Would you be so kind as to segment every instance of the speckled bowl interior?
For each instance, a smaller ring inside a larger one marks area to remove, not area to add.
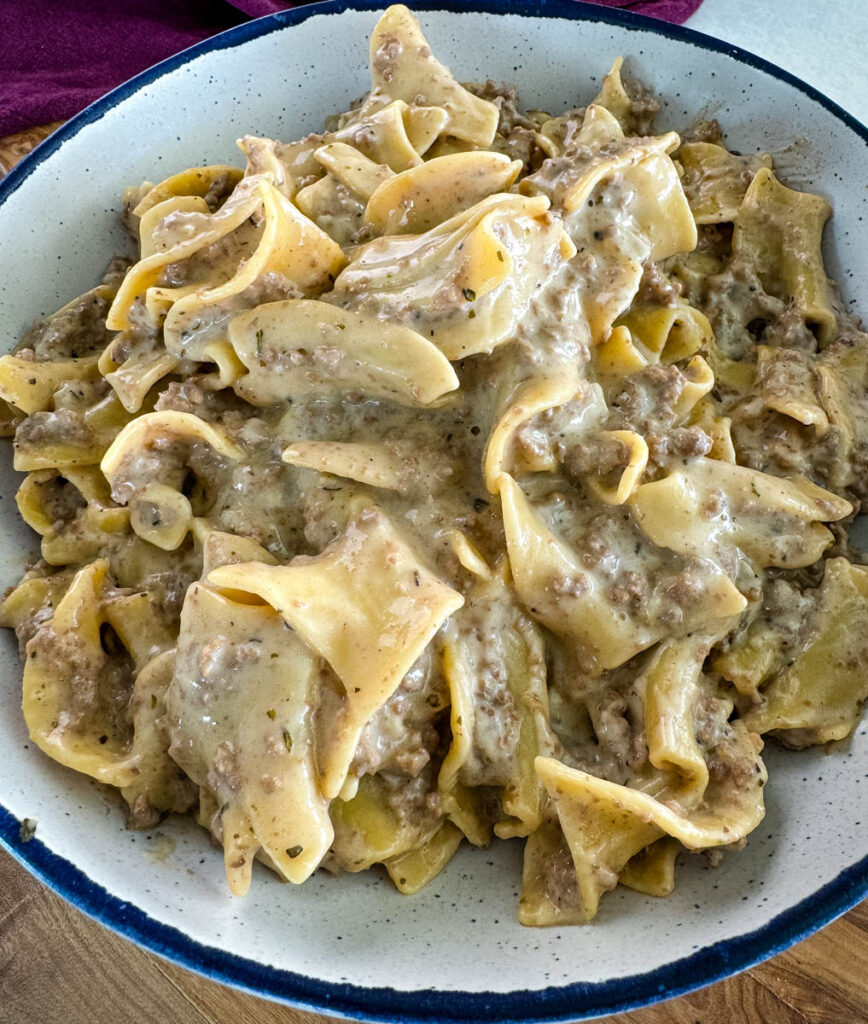
[[[499,843],[489,850],[464,849],[432,885],[415,897],[401,897],[377,871],[336,879],[323,875],[296,889],[258,868],[249,897],[237,901],[227,893],[220,854],[191,821],[169,819],[152,834],[127,832],[119,804],[94,783],[50,761],[29,744],[20,712],[20,668],[13,638],[4,633],[0,643],[0,833],[16,855],[82,908],[138,941],[201,971],[272,997],[355,1017],[445,1020],[573,1019],[652,1001],[719,978],[789,944],[852,904],[868,889],[868,738],[865,727],[832,757],[819,750],[798,754],[768,746],[767,816],[744,850],[712,871],[699,856],[682,857],[674,896],[658,901],[623,889],[605,898],[597,921],[587,928],[527,930],[515,923],[521,870],[521,843]],[[326,114],[343,108],[366,89],[367,38],[378,14],[329,4],[244,26],[144,74],[75,120],[10,177],[0,191],[0,333],[9,349],[34,317],[49,312],[96,281],[108,256],[127,247],[117,216],[123,187],[195,164],[243,160],[233,141],[246,132],[291,139],[319,127]],[[868,308],[868,294],[854,272],[868,263],[864,178],[866,135],[818,96],[760,62],[681,30],[578,4],[502,2],[425,11],[420,19],[436,53],[464,80],[488,76],[518,83],[524,105],[558,111],[590,100],[613,57],[622,53],[663,98],[662,127],[677,129],[700,117],[718,116],[736,150],[771,149],[785,181],[833,197],[836,217],[828,234],[828,264],[850,301]],[[0,574],[3,586],[14,582],[37,551],[36,537],[19,522],[13,497],[18,483],[8,448],[0,456]],[[37,819],[36,838],[25,845],[18,840],[18,820]]]

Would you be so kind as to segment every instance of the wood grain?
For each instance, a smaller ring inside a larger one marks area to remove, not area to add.
[[[30,1021],[42,1024],[327,1024],[333,1019],[280,1006],[214,983],[142,950],[89,919],[33,878],[7,854],[0,850],[0,1024]],[[656,1006],[605,1018],[606,1024],[866,1024],[868,1020],[868,900],[843,917],[790,950],[734,978]],[[0,140],[0,177],[58,126],[58,122]]]
[[[15,164],[64,122],[58,121],[45,125],[36,127],[20,133],[0,138],[0,179],[9,172]]]

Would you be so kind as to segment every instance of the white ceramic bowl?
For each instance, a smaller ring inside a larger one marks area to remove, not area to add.
[[[270,997],[332,1013],[377,1020],[495,1021],[575,1019],[644,1004],[717,980],[790,945],[858,901],[868,889],[868,737],[864,724],[846,752],[789,753],[768,745],[767,816],[743,851],[714,872],[699,857],[683,857],[673,897],[659,901],[622,889],[607,897],[593,927],[525,930],[516,923],[521,843],[500,843],[488,851],[463,850],[433,884],[416,897],[401,897],[377,872],[339,878],[315,877],[301,889],[282,884],[259,868],[249,897],[240,902],[227,895],[221,858],[189,820],[168,820],[153,834],[127,832],[121,810],[97,785],[49,760],[29,744],[19,708],[20,669],[13,639],[4,633],[0,648],[0,837],[28,868],[83,910],[136,941],[195,970]],[[302,8],[235,28],[142,74],[67,123],[0,185],[0,331],[9,347],[33,319],[90,286],[124,238],[117,217],[122,186],[196,164],[241,159],[233,140],[247,131],[290,139],[319,127],[325,113],[345,108],[366,86],[367,37],[378,15],[364,0]],[[473,4],[434,1],[420,17],[436,53],[465,81],[487,76],[518,83],[525,105],[557,111],[590,100],[613,57],[625,53],[665,100],[662,123],[677,129],[699,115],[720,117],[732,148],[774,150],[786,181],[834,197],[836,213],[829,235],[829,267],[851,300],[868,310],[868,294],[852,272],[868,263],[865,129],[812,89],[753,56],[689,31],[582,3],[485,1]],[[0,583],[13,583],[37,549],[36,539],[18,520],[13,497],[17,482],[6,453],[0,461]],[[19,840],[19,820],[38,819],[36,838],[25,844]]]

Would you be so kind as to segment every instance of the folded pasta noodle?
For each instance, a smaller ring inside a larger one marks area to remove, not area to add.
[[[335,281],[334,300],[348,310],[378,308],[392,319],[408,319],[451,360],[491,350],[510,339],[526,311],[535,290],[576,252],[559,221],[548,215],[549,202],[544,196],[526,197],[505,193],[488,197],[420,235],[392,236],[366,244]]]
[[[34,743],[57,762],[121,790],[132,827],[152,828],[165,814],[190,812],[221,846],[230,892],[244,895],[259,863],[296,885],[318,872],[384,871],[401,893],[417,893],[467,849],[510,838],[525,842],[519,920],[532,927],[587,923],[617,884],[633,890],[630,913],[673,891],[679,854],[739,849],[765,814],[762,736],[795,748],[842,740],[855,730],[867,695],[868,570],[843,556],[851,520],[867,497],[868,341],[825,275],[821,244],[829,203],[779,182],[771,155],[730,153],[713,121],[687,140],[653,128],[658,103],[616,60],[600,85],[563,114],[522,110],[511,86],[461,83],[432,53],[413,14],[401,5],[387,9],[370,38],[371,90],[356,104],[298,142],[245,135],[246,167],[199,165],[126,190],[123,205],[139,258],[110,265],[103,282],[32,327],[16,351],[0,358],[0,433],[13,434],[19,513],[38,536],[42,554],[0,604],[0,624],[15,631],[23,661],[23,714]]]
[[[235,383],[240,396],[255,405],[271,405],[283,399],[298,399],[309,395],[364,394],[374,399],[386,398],[408,405],[428,404],[457,388],[459,382],[450,364],[429,341],[410,328],[384,322],[366,313],[345,311],[325,302],[310,300],[288,300],[257,306],[254,310],[234,317],[229,327],[229,337],[247,373]]]
[[[447,616],[463,604],[462,597],[430,572],[395,531],[382,511],[365,510],[340,539],[315,558],[275,567],[255,563],[217,568],[208,576],[211,584],[251,593],[270,603],[336,672],[344,687],[344,700],[323,754],[322,790],[330,798],[337,796],[348,782],[347,776],[362,729],[377,709],[389,698]]]
[[[364,214],[365,221],[387,234],[422,233],[479,202],[490,195],[506,191],[521,171],[521,161],[510,160],[505,155],[482,151],[472,151],[433,159],[381,182],[369,197]]]

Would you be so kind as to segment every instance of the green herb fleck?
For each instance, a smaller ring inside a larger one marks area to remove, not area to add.
[[[475,291],[469,288],[463,288],[462,291],[464,297],[467,301],[471,302],[475,301],[476,297]]]
[[[268,709],[266,713],[269,718],[270,719],[274,719],[276,714],[275,709],[271,708],[273,709]]]
[[[256,349],[257,355],[261,357],[262,353],[263,345],[263,333],[264,333],[262,329],[258,329],[256,332]]]
[[[155,709],[157,705],[157,698],[156,694],[152,694],[150,703],[151,709]]]
[[[302,853],[304,848],[300,845],[297,845],[286,849],[286,853],[291,859],[295,859],[297,857]]]
[[[283,730],[283,736],[284,744],[288,752],[292,752],[293,743],[291,735],[288,730]]]
[[[340,330],[345,330],[346,328],[346,324],[344,323],[338,323],[336,327]]]
[[[496,252],[497,257],[500,262],[504,262],[504,256],[502,252],[503,251],[497,250],[497,254]]]

